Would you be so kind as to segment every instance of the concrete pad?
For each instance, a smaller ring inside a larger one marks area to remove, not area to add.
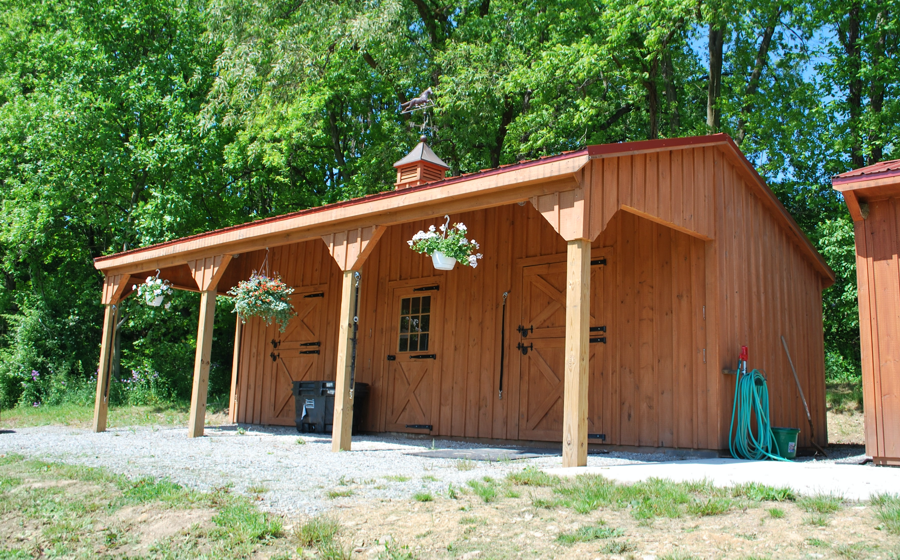
[[[707,479],[717,486],[724,487],[742,483],[755,482],[777,487],[789,487],[802,495],[813,495],[822,493],[839,495],[848,500],[867,500],[873,495],[884,493],[900,494],[900,469],[880,467],[814,462],[749,461],[729,459],[698,459],[666,462],[592,467],[556,468],[546,469],[548,473],[564,477],[572,477],[583,474],[597,474],[622,483],[632,483],[653,478],[669,479],[675,482],[699,481]]]
[[[516,460],[536,458],[542,456],[538,454],[514,449],[488,448],[480,449],[440,449],[406,453],[408,455],[423,457],[447,459],[462,459],[476,461],[486,461],[497,462],[503,460]]]

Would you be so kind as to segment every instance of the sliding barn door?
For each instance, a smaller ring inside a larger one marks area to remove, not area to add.
[[[520,404],[518,439],[561,441],[563,426],[563,412],[565,349],[566,262],[524,267],[521,282],[521,298],[520,321],[512,335],[516,345],[512,350],[523,353],[520,359]],[[602,281],[602,266],[592,266],[591,309],[591,333],[590,358],[592,367],[602,362],[605,345],[600,339],[604,337],[597,319],[601,293],[599,286]],[[599,407],[589,398],[589,432],[594,433],[599,427]]]

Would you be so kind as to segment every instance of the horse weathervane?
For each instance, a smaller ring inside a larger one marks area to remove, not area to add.
[[[425,130],[434,130],[434,127],[430,125],[430,116],[427,109],[434,107],[434,101],[432,100],[433,90],[429,87],[418,96],[401,104],[401,114],[411,114],[418,111],[422,111],[423,115],[423,122],[420,124],[410,123],[410,127],[420,129],[420,134],[424,135]]]

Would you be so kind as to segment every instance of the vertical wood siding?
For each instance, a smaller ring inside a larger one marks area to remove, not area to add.
[[[779,338],[785,333],[822,438],[824,434],[824,362],[822,352],[821,279],[773,216],[746,187],[739,175],[714,148],[697,148],[665,154],[640,154],[591,162],[591,224],[606,224],[592,245],[595,253],[608,259],[592,294],[592,315],[607,326],[607,345],[592,354],[589,402],[590,432],[606,434],[606,444],[707,449],[726,448],[734,380],[721,375],[721,367],[733,367],[741,343],[751,347],[751,366],[767,369],[775,424],[800,426],[802,412]],[[458,266],[451,273],[435,271],[428,257],[410,251],[406,242],[419,230],[444,221],[437,219],[389,227],[363,265],[356,379],[372,386],[365,426],[368,431],[384,431],[387,417],[387,355],[391,353],[393,290],[400,287],[439,285],[442,304],[442,335],[432,348],[441,361],[434,387],[431,414],[434,435],[473,438],[519,439],[522,414],[518,322],[520,318],[523,267],[566,261],[566,243],[530,203],[451,215],[451,222],[463,221],[485,254],[477,269]],[[322,379],[334,379],[340,271],[320,240],[270,250],[270,268],[299,290],[326,285],[324,332],[320,368]],[[273,394],[272,339],[278,337],[275,327],[251,321],[244,325],[237,399],[239,422],[265,423],[264,404]],[[233,263],[245,279],[263,261],[264,251],[243,255]],[[508,292],[505,341],[501,340],[503,293]],[[499,396],[501,344],[505,344],[502,400]]]
[[[824,357],[822,322],[822,280],[819,274],[801,253],[794,240],[748,186],[740,173],[725,158],[716,158],[717,194],[716,198],[719,313],[716,329],[719,334],[719,368],[735,369],[742,344],[749,347],[749,368],[758,369],[766,374],[770,400],[770,415],[773,426],[800,428],[800,446],[810,446],[810,432],[802,402],[781,341],[781,335],[785,337],[805,395],[810,406],[818,444],[825,446],[827,438],[825,414]],[[719,397],[721,403],[718,447],[726,448],[736,376],[723,376]]]
[[[863,384],[865,403],[866,441],[867,454],[873,456],[877,461],[900,465],[900,265],[897,260],[900,253],[900,199],[892,198],[868,202],[869,214],[866,219],[855,223],[862,360]]]

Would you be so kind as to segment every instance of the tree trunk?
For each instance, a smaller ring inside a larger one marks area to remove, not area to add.
[[[839,29],[838,34],[846,54],[849,80],[848,91],[849,132],[851,137],[850,157],[853,168],[865,167],[865,161],[861,139],[861,128],[862,105],[863,82],[860,76],[861,65],[860,30],[860,7],[855,5],[849,10],[846,30]]]
[[[886,43],[884,26],[887,22],[887,14],[883,4],[876,16],[876,30],[877,36],[872,53],[872,64],[875,70],[870,87],[870,111],[875,115],[880,115],[883,110],[885,91],[885,84],[886,76],[884,76],[882,66],[886,58]],[[872,150],[868,158],[867,166],[880,162],[883,158],[883,141],[878,138],[877,131],[873,125],[870,129],[868,140]]]
[[[781,13],[781,9],[779,9],[771,20],[770,25],[764,29],[754,66],[744,94],[744,103],[738,125],[737,138],[737,143],[740,145],[745,137],[746,119],[752,109],[752,103],[750,100],[757,91],[763,70],[767,64],[768,60],[768,52],[775,29]]]
[[[664,54],[664,62],[663,71],[665,86],[665,97],[666,105],[669,116],[669,137],[675,137],[679,134],[680,128],[680,116],[678,104],[677,93],[674,82],[674,67],[670,53]]]
[[[723,50],[725,34],[725,24],[710,23],[709,28],[708,41],[709,63],[709,74],[707,98],[707,127],[711,133],[719,132],[720,124],[720,111],[717,105],[721,90],[721,85],[723,58]]]

